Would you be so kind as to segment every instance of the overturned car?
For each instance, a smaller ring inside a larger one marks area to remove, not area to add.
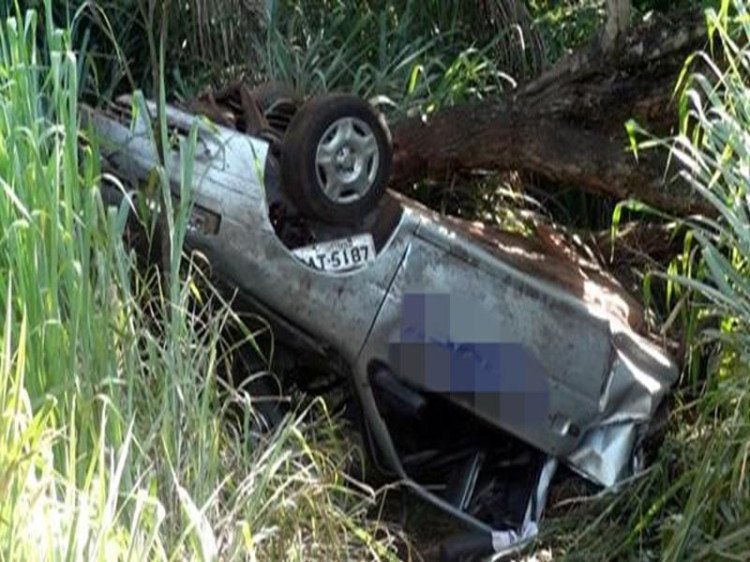
[[[347,378],[361,416],[363,441],[377,470],[466,524],[468,533],[445,542],[445,558],[499,553],[516,547],[535,534],[553,475],[560,462],[595,484],[610,488],[639,469],[639,449],[678,371],[662,349],[640,333],[639,307],[606,275],[541,251],[533,242],[439,214],[386,188],[393,154],[385,121],[364,101],[350,95],[325,95],[299,105],[281,91],[254,100],[258,121],[240,132],[173,107],[167,109],[168,126],[182,135],[198,124],[198,141],[187,246],[204,254],[218,277],[240,296],[237,302],[269,319],[292,352],[319,357],[321,364]],[[135,184],[146,179],[158,160],[145,113],[139,111],[131,125],[127,101],[117,110],[91,113],[107,159],[115,174]],[[165,154],[174,185],[179,185],[177,151]]]

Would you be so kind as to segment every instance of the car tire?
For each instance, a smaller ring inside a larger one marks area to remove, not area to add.
[[[302,107],[292,120],[284,140],[282,150],[282,181],[284,190],[303,215],[336,224],[355,224],[375,208],[383,195],[390,177],[392,162],[392,146],[390,134],[383,118],[367,102],[356,96],[345,94],[327,94],[313,99]]]

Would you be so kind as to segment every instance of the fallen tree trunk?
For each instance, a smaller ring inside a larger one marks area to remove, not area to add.
[[[564,60],[533,82],[520,88],[504,99],[442,109],[428,119],[412,118],[397,123],[392,127],[395,152],[395,169],[393,184],[398,187],[426,177],[441,179],[460,169],[517,170],[534,173],[558,185],[575,186],[593,193],[624,199],[632,197],[665,211],[681,215],[709,211],[703,203],[692,199],[684,185],[666,181],[664,155],[648,154],[636,158],[628,149],[629,141],[624,124],[632,117],[656,133],[665,134],[678,122],[674,88],[686,58],[705,45],[705,29],[701,12],[691,11],[669,22],[652,22],[634,29],[621,48],[609,55],[593,46]]]

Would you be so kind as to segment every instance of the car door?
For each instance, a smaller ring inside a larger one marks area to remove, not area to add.
[[[584,307],[551,286],[533,279],[494,259],[480,248],[448,231],[442,230],[426,218],[411,241],[406,256],[393,281],[364,350],[362,361],[385,361],[403,381],[420,390],[442,394],[489,422],[552,454],[564,455],[572,451],[584,433],[597,419],[599,397],[608,376],[612,353],[607,322],[588,313]]]

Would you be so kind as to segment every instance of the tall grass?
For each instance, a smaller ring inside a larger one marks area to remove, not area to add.
[[[167,33],[165,73],[163,77],[171,90],[184,97],[194,96],[206,83],[221,81],[224,76],[233,77],[259,65],[253,58],[253,41],[266,27],[266,0],[65,0],[52,3],[54,23],[70,29],[77,47],[84,46],[89,54],[85,62],[90,68],[85,86],[92,96],[109,97],[138,88],[151,91],[154,85],[150,38],[158,35],[163,23]],[[43,0],[29,0],[26,4],[41,4]],[[5,8],[0,7],[0,16]]]
[[[693,324],[696,318],[703,327],[689,344],[711,350],[711,357],[700,374],[693,372],[684,378],[675,403],[666,440],[648,473],[624,492],[595,504],[595,509],[574,509],[575,517],[558,521],[565,531],[562,549],[571,559],[706,560],[750,560],[750,328],[750,93],[750,13],[744,0],[723,0],[719,9],[706,10],[712,50],[695,55],[688,63],[690,79],[681,102],[681,133],[667,144],[674,158],[682,164],[684,177],[716,211],[716,218],[699,217],[689,222],[697,251],[687,250],[684,262],[672,271],[671,280],[695,297],[684,301]]]
[[[522,33],[531,33],[529,28],[520,29],[513,17],[527,14],[520,4],[518,14],[507,14],[499,8],[509,3],[505,0],[494,0],[488,3],[450,0],[305,0],[297,2],[284,0],[277,2],[264,34],[255,40],[261,75],[294,84],[301,93],[310,95],[333,90],[349,91],[382,102],[383,109],[401,114],[420,111],[429,113],[438,107],[502,93],[522,77],[539,70],[533,37],[519,38]]]
[[[192,267],[178,252],[187,204],[175,210],[173,258],[168,290],[158,291],[135,270],[135,259],[121,244],[127,209],[104,209],[99,192],[102,175],[95,139],[80,132],[78,99],[82,65],[71,47],[71,32],[53,25],[51,0],[47,0],[43,12],[30,11],[3,22],[0,33],[0,308],[3,317],[0,344],[0,560],[98,560],[249,559],[334,560],[395,558],[393,538],[382,525],[365,517],[375,498],[370,490],[348,482],[341,471],[353,453],[336,435],[336,424],[318,401],[297,416],[289,417],[271,436],[258,436],[227,423],[222,411],[239,401],[248,417],[252,415],[248,396],[220,393],[218,373],[223,360],[222,327],[234,317],[217,296],[209,293],[203,312],[188,306]],[[192,142],[181,144],[183,194],[190,193]],[[44,41],[35,35],[43,27]]]

